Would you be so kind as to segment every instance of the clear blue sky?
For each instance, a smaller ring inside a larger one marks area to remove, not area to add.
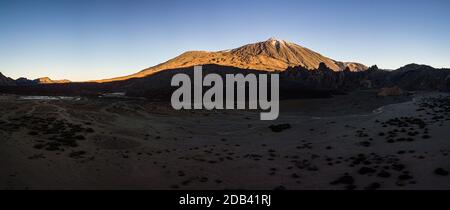
[[[444,0],[321,0],[310,1],[292,0],[165,0],[158,1],[130,0],[0,0],[0,71],[6,75],[15,78],[23,76],[30,78],[48,76],[55,79],[67,78],[75,81],[106,78],[131,74],[174,57],[188,50],[219,50],[233,48],[249,43],[265,40],[273,36],[297,43],[337,60],[361,62],[368,65],[376,64],[383,68],[393,69],[412,62],[428,64],[437,67],[450,67],[450,0]]]

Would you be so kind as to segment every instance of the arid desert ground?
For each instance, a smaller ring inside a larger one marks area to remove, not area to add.
[[[229,111],[174,111],[167,103],[133,99],[65,98],[55,100],[28,98],[12,95],[0,95],[0,189],[187,189],[206,190],[210,189],[291,190],[346,189],[450,189],[450,160],[450,96],[442,93],[417,92],[408,96],[377,97],[375,91],[361,91],[326,99],[311,99],[282,101],[280,118],[276,121],[259,121],[259,112]]]

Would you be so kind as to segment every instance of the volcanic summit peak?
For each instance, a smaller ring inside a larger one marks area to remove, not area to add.
[[[263,71],[285,71],[288,67],[301,66],[312,70],[318,68],[321,63],[324,63],[326,66],[334,71],[342,71],[348,67],[353,71],[362,71],[368,68],[361,64],[349,62],[341,62],[331,59],[309,49],[294,43],[273,37],[265,41],[248,44],[237,48],[226,50],[213,52],[201,51],[189,51],[178,56],[163,63],[143,70],[135,74],[127,76],[97,81],[94,82],[102,82],[119,81],[134,78],[140,78],[152,75],[165,70],[184,68],[202,65],[213,64],[223,66],[228,66],[243,69],[251,69]]]
[[[287,44],[291,43],[285,40],[274,37],[270,37],[272,38],[269,38],[266,42],[270,43],[274,45],[279,44]]]
[[[266,41],[273,41],[286,42],[285,40],[277,38],[278,37],[271,37]]]

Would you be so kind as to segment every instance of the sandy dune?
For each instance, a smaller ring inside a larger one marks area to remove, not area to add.
[[[310,69],[317,69],[322,62],[329,68],[334,71],[341,71],[347,68],[352,71],[363,71],[368,69],[364,64],[349,62],[342,62],[331,59],[309,49],[287,41],[271,38],[265,41],[249,44],[238,48],[214,52],[204,51],[188,51],[172,59],[158,65],[143,70],[137,73],[127,76],[109,79],[99,80],[93,82],[106,82],[121,81],[133,78],[141,78],[153,75],[164,70],[172,69],[185,68],[195,66],[212,64],[231,67],[236,67],[242,69],[252,69],[262,71],[284,71],[289,67],[301,66]]]

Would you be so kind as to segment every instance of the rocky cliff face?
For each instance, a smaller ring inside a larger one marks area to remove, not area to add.
[[[379,89],[396,86],[406,91],[424,90],[431,91],[450,91],[450,69],[437,69],[420,66],[411,70],[409,66],[407,71],[403,68],[394,71],[380,70],[377,66],[373,66],[364,71],[355,72],[348,69],[343,71],[335,71],[329,68],[325,63],[320,63],[318,68],[313,70],[300,66],[287,68],[285,71],[274,71],[269,73],[280,73],[280,98],[295,98],[307,96],[311,97],[322,96],[332,93],[339,93],[365,89]],[[170,86],[170,81],[173,75],[180,73],[184,73],[193,76],[193,68],[189,67],[159,72],[148,77],[121,81],[111,83],[115,87],[114,91],[126,91],[128,96],[145,97],[155,99],[170,99],[171,94],[176,88]],[[268,73],[263,71],[216,65],[205,65],[203,68],[203,74],[214,73],[224,76],[226,74],[244,74],[253,73],[255,74]]]
[[[391,72],[388,78],[385,82],[397,85],[403,89],[412,90],[430,90],[449,91],[450,87],[448,84],[448,80],[450,73],[450,69],[436,69],[430,66],[414,64],[411,64]]]
[[[285,71],[280,74],[283,81],[293,81],[297,84],[310,88],[321,89],[338,89],[347,90],[359,88],[371,88],[371,84],[367,86],[366,81],[367,73],[363,72],[353,72],[349,70],[341,71],[334,71],[326,66],[323,62],[318,69],[312,71],[303,67],[295,67],[289,68]]]
[[[378,88],[396,86],[406,90],[417,90],[440,91],[450,91],[450,69],[436,69],[429,66],[413,64],[408,65],[393,71],[380,70],[378,67],[374,66],[363,72],[354,72],[348,71],[336,72],[329,68],[325,64],[321,64],[321,67],[314,71],[309,71],[302,67],[297,67],[289,68],[280,74],[287,80],[296,81],[299,83],[309,87],[320,88],[331,88],[347,90],[351,90],[363,88]]]
[[[0,72],[0,86],[29,86],[43,84],[64,84],[72,82],[68,80],[52,80],[49,78],[48,77],[40,78],[33,80],[28,79],[23,77],[19,78],[16,80],[14,80],[10,78],[5,76]]]

